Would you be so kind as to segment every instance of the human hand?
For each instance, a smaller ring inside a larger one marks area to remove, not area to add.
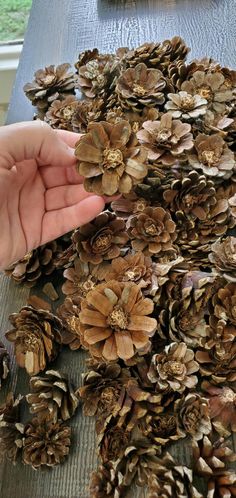
[[[103,198],[85,191],[82,184],[82,179],[76,171],[76,161],[73,148],[78,140],[80,135],[62,130],[55,131],[42,121],[26,122],[0,127],[0,227],[1,233],[0,256],[0,269],[3,269],[24,256],[29,251],[79,226],[88,222],[98,215],[104,208],[105,203]]]

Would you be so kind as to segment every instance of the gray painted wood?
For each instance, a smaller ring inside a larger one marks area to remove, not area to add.
[[[25,83],[32,80],[34,71],[46,65],[67,62],[74,62],[79,52],[97,46],[101,51],[110,52],[120,46],[136,46],[146,41],[162,40],[180,34],[192,49],[190,58],[207,56],[213,57],[223,64],[236,67],[236,54],[235,33],[236,29],[235,10],[235,0],[64,0],[33,0],[33,5],[8,114],[7,123],[32,119],[33,111],[31,105],[24,96],[23,87]],[[52,471],[36,472],[26,466],[18,464],[14,467],[8,464],[0,466],[0,498],[88,498],[87,488],[90,473],[96,466],[94,423],[92,419],[83,417],[80,412],[72,421],[74,438],[72,453],[66,463]],[[28,290],[16,286],[1,274],[0,279],[0,332],[1,336],[8,329],[8,314],[18,309],[26,302]],[[80,383],[80,375],[84,368],[84,353],[64,351],[56,365],[69,373],[75,384]],[[12,368],[11,377],[0,394],[0,403],[10,387],[19,392],[26,393],[28,388],[28,379],[25,373],[19,371],[12,358]],[[175,450],[176,456],[187,463],[189,456],[188,446],[181,443]],[[145,498],[145,491],[136,488],[131,492],[132,498]]]

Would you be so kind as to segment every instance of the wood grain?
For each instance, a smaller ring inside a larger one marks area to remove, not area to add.
[[[162,40],[180,34],[192,49],[190,58],[208,56],[215,58],[222,64],[236,67],[235,21],[235,0],[66,0],[34,0],[21,58],[12,95],[7,121],[9,123],[32,119],[33,113],[31,105],[24,96],[23,87],[25,83],[32,80],[34,71],[38,68],[69,61],[73,64],[79,52],[97,46],[101,51],[111,52],[120,46],[136,46],[146,41]],[[14,467],[8,464],[0,466],[0,498],[68,498],[88,498],[87,488],[90,473],[96,465],[96,458],[93,419],[82,417],[80,412],[73,420],[74,440],[72,453],[66,463],[52,471],[38,472],[18,464]],[[26,289],[14,286],[5,276],[0,275],[0,324],[1,336],[8,327],[7,318],[9,313],[16,310],[25,303],[28,293]],[[56,364],[70,374],[75,384],[80,383],[80,375],[84,368],[84,354],[65,351]],[[13,362],[11,377],[0,394],[0,403],[10,386],[18,392],[28,392],[28,379],[24,372],[18,370]],[[175,448],[179,460],[187,463],[189,458],[188,446],[182,444]],[[131,494],[132,498],[145,498],[145,491],[136,487]]]

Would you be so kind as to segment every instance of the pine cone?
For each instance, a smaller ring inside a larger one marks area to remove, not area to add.
[[[210,418],[210,416],[208,400],[197,393],[192,392],[188,394],[175,402],[175,411],[177,415],[178,419],[179,431],[190,436],[197,441],[203,438],[203,436],[210,433],[212,429]]]
[[[71,122],[72,122],[72,127],[74,132],[81,133],[87,132],[87,128],[90,122],[94,122],[103,120],[104,114],[104,110],[105,104],[103,99],[96,98],[98,99],[77,101],[77,105],[73,114]]]
[[[191,95],[183,91],[176,93],[168,93],[168,100],[164,106],[168,113],[171,114],[174,119],[180,118],[185,121],[193,120],[193,121],[206,113],[208,101],[199,95]]]
[[[71,433],[71,428],[66,426],[59,421],[55,424],[50,421],[40,421],[36,418],[33,418],[31,422],[26,426],[23,450],[23,460],[25,464],[30,465],[35,469],[45,465],[45,466],[52,467],[62,463],[69,452]]]
[[[150,205],[149,201],[139,196],[139,197],[133,192],[128,193],[130,194],[125,195],[114,201],[111,204],[112,211],[114,211],[117,216],[126,219],[132,214],[139,214],[144,211],[144,209]]]
[[[214,315],[219,319],[224,319],[222,320],[228,321],[232,324],[236,325],[236,310],[234,306],[235,299],[236,293],[236,283],[228,283],[225,287],[219,289],[212,299],[212,303],[214,311]]]
[[[166,82],[161,71],[157,69],[148,69],[144,63],[139,63],[133,68],[129,68],[123,72],[117,81],[116,88],[116,92],[118,96],[118,101],[121,108],[134,111],[141,112],[144,107],[155,107],[164,103],[165,99],[163,91],[166,86]]]
[[[228,498],[232,497],[232,498],[236,496],[236,475],[234,470],[225,471],[219,472],[213,477],[208,481],[208,493],[207,498]]]
[[[30,412],[38,417],[39,420],[47,419],[55,423],[59,420],[65,421],[71,418],[74,414],[79,404],[79,400],[75,393],[72,385],[68,380],[66,376],[55,370],[48,370],[43,377],[38,376],[36,377],[31,377],[30,384],[31,393],[26,396],[27,401],[30,406]]]
[[[227,466],[228,462],[232,462],[236,460],[236,456],[230,448],[226,446],[223,438],[218,440],[213,443],[207,436],[204,436],[202,440],[198,442],[194,440],[192,441],[193,453],[193,459],[194,471],[197,475],[209,478],[209,477],[217,475],[218,473],[222,473],[222,471]]]
[[[177,465],[169,453],[166,453],[163,457],[159,459],[159,464],[154,473],[150,475],[148,482],[148,488],[149,490],[147,498],[181,498],[203,498],[203,497],[192,484],[193,480],[192,469],[182,465]]]
[[[79,316],[81,323],[81,329],[83,336],[83,345],[88,348],[93,356],[107,360],[116,360],[119,358],[126,360],[132,358],[136,352],[140,352],[150,345],[149,337],[153,336],[156,328],[156,320],[147,316],[153,312],[153,302],[149,299],[143,297],[138,285],[130,283],[122,283],[111,281],[104,284],[101,284],[88,293],[87,297],[81,303],[81,312]]]
[[[215,383],[230,382],[235,382],[236,378],[236,364],[235,360],[236,356],[236,342],[226,342],[217,344],[209,350],[201,348],[197,351],[195,357],[199,364],[199,369],[202,376],[206,376]]]
[[[185,437],[185,433],[183,433],[179,430],[177,420],[177,416],[174,412],[172,407],[168,407],[164,409],[163,413],[154,413],[150,414],[149,411],[141,422],[141,430],[144,436],[148,437],[153,444],[160,445],[163,447],[170,443],[178,440],[181,438]]]
[[[233,151],[229,149],[226,143],[221,136],[217,134],[211,135],[199,134],[194,142],[195,151],[193,153],[188,155],[188,161],[193,169],[201,169],[206,176],[214,177],[214,181],[230,178],[235,170],[236,164]]]
[[[89,493],[89,498],[119,498],[124,497],[125,489],[119,481],[119,477],[114,473],[114,469],[111,463],[105,463],[107,464],[100,465],[97,470],[93,472],[90,479]]]
[[[0,340],[0,390],[2,381],[6,379],[9,373],[10,367],[10,358],[8,353],[3,343]]]
[[[66,279],[66,282],[62,286],[62,292],[66,295],[70,296],[75,294],[77,299],[86,297],[87,293],[94,288],[97,283],[96,279],[91,275],[91,271],[90,267],[88,263],[84,263],[78,258],[76,258],[73,263],[73,266],[69,268],[64,271],[63,275]]]
[[[193,136],[191,132],[191,125],[187,123],[182,123],[181,120],[173,120],[171,115],[168,113],[164,113],[159,121],[147,121],[143,123],[143,129],[137,132],[137,137],[147,151],[148,157],[149,160],[154,161],[158,160],[162,165],[171,166],[176,162],[176,158],[185,152],[192,149],[194,144],[193,140]]]
[[[209,254],[209,260],[217,269],[223,276],[227,281],[236,283],[236,263],[235,259],[236,245],[236,238],[231,236],[232,237],[226,237],[223,241],[219,240],[214,243],[211,247],[212,253]]]
[[[20,423],[20,403],[22,399],[21,395],[14,399],[13,393],[9,393],[6,400],[6,403],[0,406],[0,462],[5,457],[14,463],[15,463],[20,454],[23,442],[24,425]]]
[[[72,237],[74,248],[80,260],[84,263],[92,262],[96,266],[106,260],[111,260],[118,257],[120,254],[122,249],[128,241],[129,238],[126,232],[125,223],[122,219],[116,217],[114,213],[108,211],[100,214],[92,221],[76,230]]]
[[[103,463],[114,462],[123,457],[123,455],[127,446],[129,445],[131,436],[130,437],[130,432],[126,431],[122,428],[116,425],[111,422],[105,429],[104,433],[102,433],[102,437],[98,438],[99,456],[100,454]]]
[[[34,80],[30,83],[25,84],[24,91],[27,96],[34,106],[37,106],[39,110],[46,111],[51,103],[55,100],[62,99],[69,94],[74,94],[76,83],[76,75],[72,72],[68,72],[70,65],[66,63],[58,66],[51,65],[43,69],[39,69],[34,75]]]
[[[230,436],[231,432],[236,432],[236,388],[233,383],[231,387],[225,386],[217,386],[207,381],[203,381],[201,387],[206,393],[206,396],[209,400],[210,414],[214,428],[222,435]]]
[[[187,348],[186,344],[182,342],[183,343],[172,343],[166,346],[162,353],[153,355],[148,376],[151,382],[156,383],[156,388],[162,391],[170,388],[175,391],[182,393],[186,388],[191,389],[195,387],[198,381],[197,376],[191,374],[199,370],[199,365],[194,359],[194,354],[191,350]]]
[[[102,121],[98,123],[91,123],[88,127],[88,133],[81,138],[76,147],[75,154],[78,160],[78,170],[79,174],[85,177],[84,186],[88,192],[93,192],[99,195],[113,195],[118,193],[127,194],[132,190],[133,185],[138,183],[147,173],[146,158],[146,152],[139,146],[138,141],[134,133],[132,133],[131,127],[128,121],[121,121],[115,125]]]
[[[81,297],[76,295],[67,296],[61,305],[57,309],[57,315],[61,320],[63,324],[62,339],[62,344],[69,345],[71,350],[78,350],[81,346],[81,338],[80,325],[79,314],[81,310]]]
[[[74,129],[72,122],[74,116],[78,105],[78,100],[73,96],[68,96],[63,100],[54,100],[49,108],[47,112],[44,120],[53,128],[60,129],[64,129],[69,131],[73,131]]]
[[[6,333],[6,337],[9,341],[14,343],[16,359],[19,366],[26,369],[29,375],[35,375],[46,368],[46,364],[54,360],[59,352],[61,341],[61,335],[63,327],[61,320],[47,310],[37,310],[30,306],[25,306],[17,313],[10,315],[9,319],[14,328]]]
[[[148,202],[149,200],[149,205],[156,202],[163,207],[166,207],[167,204],[164,199],[164,194],[165,190],[171,189],[172,182],[173,182],[178,178],[180,178],[180,173],[172,167],[173,168],[167,168],[163,170],[162,165],[157,165],[153,164],[149,166],[147,176],[135,187],[135,191],[138,196],[142,198],[142,197]]]
[[[168,251],[173,251],[173,243],[177,237],[175,224],[171,217],[170,213],[161,207],[146,207],[142,213],[130,217],[127,222],[127,228],[128,234],[131,240],[132,248],[136,251],[141,251],[146,255],[154,255],[161,257]]]
[[[99,54],[98,50],[94,49],[93,51],[87,51],[81,54],[80,59],[74,64],[78,72],[78,85],[81,90],[85,96],[91,99],[95,98],[97,96],[102,97],[106,96],[107,92],[112,84],[112,82],[115,76],[114,55],[110,54]]]

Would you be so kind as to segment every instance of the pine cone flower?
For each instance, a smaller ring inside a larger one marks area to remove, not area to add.
[[[87,128],[90,122],[95,122],[103,120],[104,114],[104,100],[97,98],[97,99],[77,101],[77,105],[72,116],[71,120],[73,131],[77,133],[82,133],[87,132]]]
[[[64,271],[63,275],[66,279],[66,282],[62,286],[62,293],[68,296],[75,294],[77,298],[82,298],[86,297],[87,293],[94,288],[97,282],[90,274],[90,268],[88,263],[83,263],[78,257],[74,261],[73,266],[69,268]]]
[[[13,393],[9,393],[7,397],[6,402],[0,408],[0,463],[5,457],[9,460],[15,463],[21,451],[22,445],[23,444],[24,426],[20,421],[20,403],[22,399],[21,395],[14,399]]]
[[[185,81],[181,86],[181,90],[185,91],[191,95],[195,95],[197,94],[208,101],[208,108],[221,115],[225,114],[226,108],[226,104],[231,102],[234,98],[232,88],[229,87],[223,74],[219,72],[213,72],[195,71],[189,81]]]
[[[124,220],[117,218],[114,214],[108,211],[100,214],[92,221],[76,230],[72,237],[73,244],[78,256],[82,263],[92,262],[96,266],[104,261],[108,261],[118,257],[120,254],[122,249],[128,241],[129,238],[126,232],[125,224]]]
[[[19,366],[26,369],[28,375],[35,375],[46,368],[46,364],[54,360],[59,352],[61,340],[61,334],[63,327],[61,320],[47,310],[37,310],[30,306],[25,306],[17,313],[10,315],[9,319],[14,328],[6,333],[6,337],[9,341],[14,343],[16,359]]]
[[[57,308],[57,315],[61,320],[63,324],[62,339],[62,344],[68,345],[71,350],[78,350],[81,346],[81,340],[80,325],[79,314],[81,310],[81,298],[76,295],[67,296],[61,305]]]
[[[236,283],[236,238],[231,236],[226,238],[222,241],[218,239],[211,247],[212,252],[209,255],[209,260],[214,266],[223,276],[228,282],[232,282]]]
[[[82,301],[80,317],[84,345],[89,349],[92,356],[103,358],[108,361],[120,358],[126,360],[131,358],[138,352],[149,345],[149,338],[154,335],[156,328],[156,320],[147,316],[152,313],[154,305],[151,300],[143,297],[138,285],[131,283],[122,283],[111,281],[100,285],[96,288],[88,293],[87,297]]]
[[[114,427],[112,423],[105,429],[105,431],[99,439],[98,438],[99,453],[103,462],[101,463],[114,462],[119,459],[123,456],[124,452],[130,441],[130,432],[126,431],[118,426],[114,425]]]
[[[216,386],[207,381],[203,381],[202,386],[201,386],[209,400],[210,412],[211,419],[213,419],[213,425],[218,432],[223,435],[230,435],[231,432],[236,432],[236,389],[233,384],[232,387],[224,386]]]
[[[66,426],[59,421],[55,424],[50,421],[45,421],[47,420],[40,421],[36,418],[33,418],[30,423],[26,426],[23,450],[23,460],[25,464],[30,465],[35,469],[37,469],[42,466],[52,467],[62,463],[69,452],[69,448],[71,443],[71,428]]]
[[[159,257],[163,256],[166,251],[173,251],[173,243],[177,237],[176,226],[171,217],[170,213],[161,207],[147,207],[141,214],[130,216],[127,222],[128,233],[131,240],[132,248],[136,251],[142,251],[146,255],[155,255]]]
[[[199,365],[194,359],[194,352],[187,348],[186,344],[182,342],[183,343],[172,343],[166,346],[163,352],[158,354],[153,355],[150,368],[148,373],[148,377],[152,383],[156,383],[156,389],[162,391],[170,388],[174,391],[182,393],[186,388],[193,389],[198,382],[197,375],[191,375],[199,370]]]
[[[215,345],[212,349],[208,350],[202,348],[197,351],[195,357],[198,362],[201,375],[211,378],[213,382],[217,383],[228,382],[235,382],[236,378],[236,341],[233,342],[219,343]]]
[[[66,376],[55,370],[47,370],[44,376],[31,377],[30,384],[31,393],[26,396],[27,401],[30,406],[30,412],[38,417],[40,420],[45,419],[50,420],[54,423],[61,419],[61,420],[65,421],[71,418],[74,414],[79,404],[79,400],[75,393],[72,385],[68,380]]]
[[[194,120],[205,114],[207,110],[208,101],[197,94],[195,95],[191,95],[184,91],[180,91],[179,93],[168,93],[168,100],[164,107],[167,111],[175,119],[180,118],[184,120]]]
[[[154,69],[148,69],[144,63],[139,63],[133,68],[129,68],[123,72],[116,82],[116,92],[118,96],[119,105],[124,109],[130,109],[134,111],[141,111],[145,107],[155,107],[164,103],[165,99],[163,91],[166,86],[166,82],[161,71]]]
[[[125,61],[128,66],[132,67],[141,62],[144,62],[147,66],[159,69],[165,73],[167,70],[171,61],[184,61],[190,49],[186,45],[184,41],[181,37],[176,36],[169,40],[165,40],[161,43],[145,43],[138,47],[132,50],[129,50],[125,55]]]
[[[209,477],[217,475],[218,473],[222,473],[222,470],[226,468],[226,465],[230,462],[235,461],[236,457],[231,449],[228,447],[226,445],[223,438],[218,440],[213,443],[207,436],[204,436],[202,440],[198,442],[194,440],[192,441],[193,453],[194,471],[197,475],[209,478]]]
[[[146,176],[147,171],[146,160],[146,152],[141,148],[135,135],[132,133],[130,124],[126,121],[121,121],[115,125],[102,121],[98,123],[91,123],[88,127],[88,133],[81,138],[76,147],[75,154],[78,160],[78,170],[79,174],[85,177],[84,184],[84,188],[89,192],[93,192],[99,195],[106,195],[110,196],[119,193],[126,194],[130,192],[133,186]]]
[[[0,390],[1,388],[1,382],[6,379],[9,373],[10,367],[10,358],[8,353],[3,343],[0,340]]]
[[[208,434],[211,432],[212,428],[210,417],[209,407],[208,400],[197,393],[190,393],[175,402],[175,411],[177,415],[178,419],[178,426],[181,433],[191,436],[194,440],[199,440],[203,438],[203,436]]]
[[[50,104],[54,101],[62,98],[68,94],[74,94],[76,82],[76,77],[73,72],[69,72],[70,64],[66,63],[58,66],[51,65],[43,69],[39,69],[34,75],[34,80],[30,83],[25,84],[24,91],[26,95],[35,107],[36,106],[42,110],[46,111]]]
[[[217,293],[213,296],[212,303],[214,310],[214,314],[217,318],[225,321],[229,321],[231,324],[236,325],[236,310],[234,305],[236,297],[236,283],[227,283],[225,287],[219,289]]]
[[[148,437],[153,444],[164,446],[168,444],[178,440],[186,436],[179,430],[177,420],[177,415],[171,410],[165,408],[163,413],[151,414],[148,412],[144,419],[141,422],[141,429],[144,436]]]
[[[187,155],[189,162],[192,168],[197,169],[201,169],[205,175],[219,179],[227,179],[231,177],[236,167],[236,164],[233,151],[230,150],[221,136],[217,134],[211,135],[199,134],[195,140],[194,144],[195,148],[195,153]]]
[[[190,217],[193,219],[205,220],[206,219],[211,207],[217,203],[216,196],[216,192],[214,186],[214,182],[203,175],[201,175],[196,171],[192,171],[180,179],[173,180],[169,188],[166,189],[163,193],[163,198],[166,204],[165,206],[173,213],[177,213],[181,211],[182,216]],[[178,218],[181,214],[176,214]]]
[[[204,498],[193,486],[193,477],[192,470],[185,466],[177,465],[169,453],[167,453],[159,460],[157,468],[154,473],[150,475],[148,483],[148,493],[147,498],[179,498],[181,497],[186,498]]]
[[[141,197],[136,195],[136,193],[132,192],[128,194],[119,198],[111,203],[111,207],[118,217],[123,217],[121,218],[127,219],[132,213],[132,215],[140,213],[144,211],[144,209],[150,205],[149,201]]]
[[[146,150],[150,161],[158,161],[163,165],[170,166],[174,164],[179,156],[186,151],[193,149],[193,136],[191,132],[191,125],[187,123],[183,123],[179,120],[173,120],[171,115],[167,113],[164,113],[159,121],[147,121],[143,123],[143,128],[137,133],[137,137]]]
[[[114,61],[114,56],[111,54],[99,54],[98,50],[96,49],[92,51],[86,51],[75,65],[75,66],[78,71],[78,85],[81,90],[85,96],[91,99],[95,98],[97,96],[101,96],[105,94],[109,87],[115,75],[112,74],[113,65]]]
[[[68,130],[69,131],[73,131],[72,120],[77,108],[78,100],[73,96],[68,96],[63,100],[54,100],[48,110],[44,119],[52,128]]]

